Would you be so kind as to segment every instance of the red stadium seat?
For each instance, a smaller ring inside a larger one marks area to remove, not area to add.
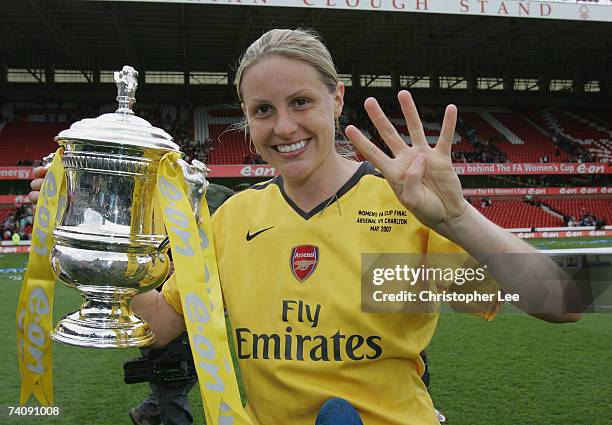
[[[586,214],[593,214],[598,218],[604,219],[608,224],[612,224],[612,200],[606,199],[550,199],[543,202],[564,215],[576,217],[574,219],[579,219]]]
[[[39,160],[57,149],[58,145],[53,139],[60,131],[69,127],[69,123],[49,123],[27,122],[10,122],[5,124],[0,133],[0,146],[2,146],[2,153],[0,156],[0,166],[16,166],[18,161],[29,160]]]
[[[525,203],[521,201],[495,201],[495,199],[489,207],[481,207],[479,201],[474,202],[474,206],[486,217],[503,228],[520,228],[543,227],[554,227],[563,225],[562,219],[543,210],[542,208]]]

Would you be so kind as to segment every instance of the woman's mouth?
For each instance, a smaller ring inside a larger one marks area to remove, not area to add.
[[[305,149],[305,148],[312,139],[313,138],[307,138],[309,139],[304,139],[294,143],[288,144],[281,144],[272,146],[273,149],[282,154],[293,156],[296,154],[298,154]]]

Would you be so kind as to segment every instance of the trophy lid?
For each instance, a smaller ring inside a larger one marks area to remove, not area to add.
[[[87,118],[73,123],[69,129],[61,131],[55,139],[56,141],[67,140],[80,140],[94,143],[121,145],[175,151],[180,151],[179,146],[173,142],[173,138],[165,131],[152,125],[146,120],[136,116],[132,110],[132,106],[135,102],[135,94],[138,84],[137,80],[138,72],[129,66],[124,66],[122,70],[114,73],[114,78],[117,85],[118,95],[116,99],[119,103],[118,109],[113,113],[104,114],[96,118]]]

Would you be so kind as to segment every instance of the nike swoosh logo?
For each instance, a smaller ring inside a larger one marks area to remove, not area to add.
[[[246,241],[250,241],[260,234],[264,232],[273,228],[275,226],[271,226],[271,227],[266,228],[258,231],[252,234],[250,232],[250,228],[247,232],[246,237]]]

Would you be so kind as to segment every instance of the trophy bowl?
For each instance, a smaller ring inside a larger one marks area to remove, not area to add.
[[[118,91],[119,107],[115,113],[105,114],[97,118],[80,120],[54,138],[64,149],[62,160],[66,175],[66,203],[61,221],[54,231],[54,246],[50,255],[53,269],[63,283],[78,290],[84,298],[80,309],[64,317],[57,325],[51,335],[53,340],[73,345],[92,347],[138,347],[151,344],[155,338],[146,322],[133,314],[130,305],[131,298],[138,293],[153,289],[165,281],[170,271],[167,237],[161,218],[155,216],[157,168],[164,153],[180,151],[169,134],[135,115],[131,110],[137,85],[137,71],[127,66],[115,74]]]

